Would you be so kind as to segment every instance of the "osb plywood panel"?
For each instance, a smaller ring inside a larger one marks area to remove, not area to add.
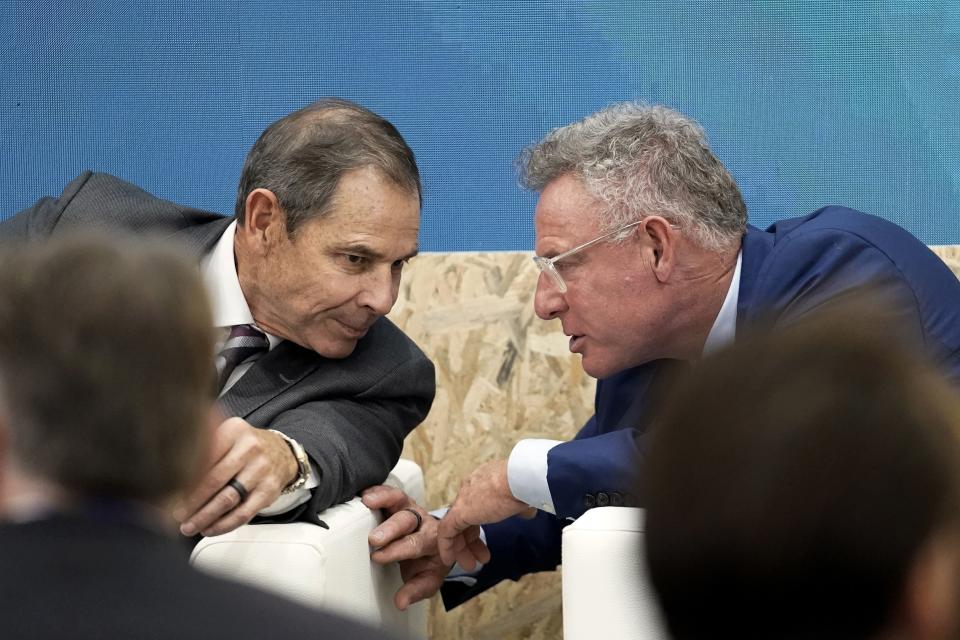
[[[943,245],[931,247],[934,252],[943,259],[946,264],[960,277],[960,245]]]
[[[436,365],[438,387],[435,403],[425,422],[408,438],[403,455],[418,462],[424,470],[429,508],[448,504],[455,495],[461,478],[485,460],[506,457],[517,440],[528,437],[570,438],[592,413],[595,382],[583,373],[577,356],[570,354],[558,321],[542,322],[532,311],[537,272],[528,252],[422,254],[405,270],[400,296],[390,317],[422,347]],[[560,574],[556,572],[527,576],[518,583],[504,582],[448,614],[436,598],[431,604],[431,638],[456,640],[469,638],[507,640],[560,638],[562,632]],[[960,277],[960,245],[932,248]]]
[[[543,322],[532,311],[537,272],[528,252],[421,254],[404,271],[400,296],[390,317],[420,345],[437,366],[437,397],[426,421],[407,439],[403,456],[417,461],[424,470],[429,508],[447,504],[455,497],[461,478],[487,459],[506,458],[516,440],[531,437],[569,439],[592,414],[595,382],[582,371],[578,356],[570,354],[558,321]],[[562,626],[559,572],[528,576],[518,583],[505,582],[451,612],[445,612],[438,598],[431,603],[431,638],[474,638],[483,639],[560,638]]]

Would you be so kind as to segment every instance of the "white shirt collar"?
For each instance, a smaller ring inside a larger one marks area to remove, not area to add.
[[[738,254],[734,273],[724,301],[705,342],[702,355],[708,355],[733,342],[735,337],[736,329],[737,306],[738,302],[741,270],[742,254],[742,249]]]
[[[226,228],[213,249],[201,261],[201,274],[211,305],[214,326],[224,328],[242,324],[256,324],[240,286],[235,264],[234,243],[236,220]],[[271,349],[275,347],[282,339],[267,333]]]

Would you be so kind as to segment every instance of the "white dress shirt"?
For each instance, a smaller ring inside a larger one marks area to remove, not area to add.
[[[234,242],[236,226],[235,220],[226,229],[211,252],[201,260],[201,274],[211,304],[214,326],[222,330],[213,353],[217,354],[228,337],[231,326],[246,324],[257,326],[241,289],[235,265]],[[275,502],[260,511],[261,515],[271,516],[286,512],[308,501],[310,497],[310,490],[318,485],[318,474],[311,465],[306,485],[301,489],[279,496]],[[221,392],[221,396],[233,386],[253,364],[256,357],[238,365],[228,378]],[[264,331],[269,343],[269,349],[273,349],[283,340]]]
[[[547,480],[548,454],[551,449],[564,441],[547,439],[525,439],[519,441],[512,450],[508,460],[508,484],[514,497],[535,508],[555,514],[555,509]],[[728,344],[733,342],[736,331],[736,316],[740,282],[742,251],[738,255],[734,273],[724,301],[707,337],[703,350],[703,355],[707,355]]]

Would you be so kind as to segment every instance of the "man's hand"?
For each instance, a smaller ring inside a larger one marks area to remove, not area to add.
[[[372,509],[383,509],[388,518],[370,533],[367,541],[374,549],[370,557],[380,565],[399,561],[403,585],[395,595],[394,601],[397,608],[403,611],[412,604],[432,596],[439,590],[450,568],[441,561],[437,552],[437,535],[438,521],[402,491],[393,487],[378,485],[365,490],[362,495],[363,504]],[[408,510],[414,510],[420,515],[421,525],[417,530],[418,519]]]
[[[209,469],[194,489],[174,511],[173,515],[181,524],[180,530],[183,535],[192,536],[199,532],[206,536],[219,535],[230,531],[248,522],[262,509],[275,501],[283,489],[295,479],[298,472],[297,461],[287,443],[275,433],[254,427],[241,418],[229,418],[214,429],[210,451]],[[248,491],[248,497],[242,501],[239,492],[227,483],[235,479]]]
[[[468,571],[474,570],[478,563],[487,563],[490,559],[489,551],[479,537],[479,525],[501,521],[511,516],[520,514],[529,517],[535,516],[536,510],[512,496],[507,477],[507,460],[484,463],[463,481],[455,501],[439,524],[437,544],[439,554],[443,564],[452,565],[457,562]]]

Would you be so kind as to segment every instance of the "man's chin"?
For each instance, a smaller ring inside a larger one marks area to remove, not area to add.
[[[300,346],[314,352],[323,357],[331,359],[342,359],[351,355],[356,348],[359,340],[341,339],[332,340],[328,337],[318,340],[311,341],[307,336],[303,336],[303,339],[291,340]]]
[[[602,366],[591,358],[581,356],[581,365],[585,372],[590,376],[599,379],[607,376],[606,368]]]
[[[581,365],[585,372],[590,376],[597,379],[604,379],[613,376],[627,367],[620,366],[615,362],[608,360],[601,359],[594,354],[583,354],[581,360]]]
[[[321,356],[331,359],[342,359],[351,355],[357,347],[357,341],[342,341],[335,343],[324,343],[312,349]]]

